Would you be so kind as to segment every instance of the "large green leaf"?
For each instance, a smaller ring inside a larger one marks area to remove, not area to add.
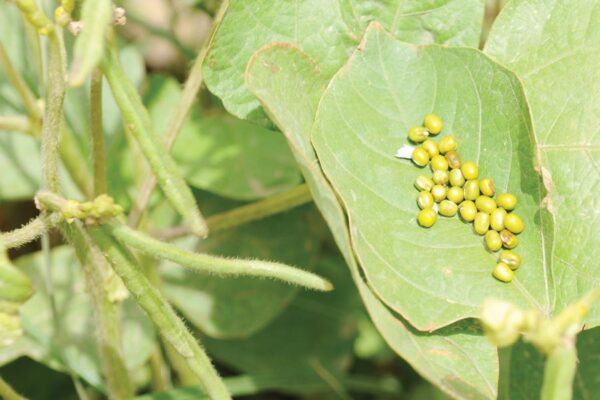
[[[43,256],[40,252],[17,259],[15,264],[30,276],[38,292],[20,308],[25,341],[34,343],[33,351],[24,348],[22,355],[27,355],[54,368],[63,370],[67,367],[94,386],[100,388],[104,387],[95,335],[89,333],[95,331],[92,305],[83,280],[80,274],[80,267],[71,249],[67,247],[61,247],[51,250],[50,267],[52,271],[52,281],[60,329],[59,334],[55,334],[50,302],[46,289]],[[141,367],[147,361],[154,346],[154,331],[151,323],[131,299],[122,304],[121,314],[124,355],[128,368],[133,371]]]
[[[290,286],[284,283],[250,277],[226,278],[202,275],[166,261],[161,266],[161,272],[164,279],[164,288],[171,302],[197,327],[205,334],[219,338],[237,338],[249,336],[262,328],[283,311],[298,293],[298,288]],[[255,258],[274,260],[304,268],[313,268],[320,245],[312,233],[315,222],[320,226],[318,217],[310,205],[295,210],[222,232],[212,233],[209,239],[200,241],[193,238],[188,238],[176,244],[198,251],[221,256]],[[205,195],[203,199],[205,207],[209,213],[215,212],[215,203],[219,208],[237,206],[239,203]]]
[[[371,291],[361,276],[353,254],[344,212],[336,199],[336,195],[319,168],[309,137],[320,97],[324,89],[324,79],[320,76],[314,62],[297,47],[281,44],[265,48],[255,54],[248,69],[247,80],[248,87],[258,98],[271,118],[285,134],[314,197],[315,202],[326,220],[349,267],[355,284],[374,323],[390,347],[409,362],[419,373],[446,392],[458,398],[495,398],[498,370],[496,349],[468,322],[432,334],[419,332],[406,323],[403,319],[389,310]],[[289,96],[290,88],[294,88],[297,95]]]
[[[206,83],[210,90],[222,99],[226,108],[234,115],[247,119],[263,119],[264,115],[257,101],[244,86],[244,70],[251,55],[261,47],[273,42],[289,42],[295,44],[315,60],[323,76],[328,80],[345,61],[352,51],[357,46],[368,23],[373,20],[379,20],[399,38],[416,43],[449,43],[476,46],[479,40],[484,4],[483,0],[306,0],[252,0],[231,0],[229,7],[213,41],[204,70]],[[297,94],[290,90],[290,95]]]
[[[278,133],[238,119],[225,113],[200,113],[198,109],[193,108],[174,145],[172,153],[190,185],[227,197],[242,200],[251,200],[267,196],[290,188],[298,184],[301,178],[292,155],[283,137]],[[146,102],[157,130],[164,131],[170,116],[174,111],[181,94],[180,86],[175,80],[154,76],[146,96]]]
[[[350,366],[353,343],[357,332],[356,317],[360,310],[360,301],[352,284],[350,276],[338,258],[328,258],[319,262],[316,271],[330,279],[337,289],[332,292],[324,293],[305,291],[300,294],[281,315],[264,329],[248,338],[240,340],[223,340],[205,339],[204,343],[215,358],[250,375],[277,377],[294,377],[280,387],[284,389],[306,392],[324,388],[324,382],[329,375],[339,379]]]
[[[465,317],[476,317],[485,298],[493,296],[547,311],[552,307],[548,273],[549,265],[544,258],[544,240],[550,246],[551,235],[543,235],[539,209],[541,180],[533,169],[533,151],[526,103],[517,78],[475,49],[428,46],[420,48],[398,41],[384,32],[379,25],[372,25],[360,48],[334,78],[322,98],[313,133],[313,141],[323,168],[344,203],[349,215],[353,244],[370,285],[382,300],[405,317],[420,330],[433,330]],[[519,199],[518,211],[528,227],[520,237],[519,253],[523,256],[524,265],[510,286],[491,278],[496,257],[484,249],[481,238],[457,218],[439,220],[430,230],[417,225],[414,180],[423,172],[410,161],[394,159],[394,150],[407,142],[406,133],[410,127],[419,124],[425,114],[433,111],[444,118],[446,132],[454,132],[460,141],[459,148],[464,160],[472,160],[479,164],[481,176],[493,177],[497,191],[515,193]]]
[[[546,0],[524,1],[511,1],[498,18],[490,34],[485,51],[515,71],[521,79],[530,104],[537,151],[539,155],[538,164],[544,175],[548,196],[544,201],[555,220],[555,238],[549,262],[553,265],[551,287],[555,294],[552,299],[558,310],[571,302],[575,293],[580,293],[600,285],[600,264],[597,259],[600,241],[600,96],[600,39],[600,2],[596,0]],[[596,308],[587,321],[588,327],[600,324],[600,309]]]

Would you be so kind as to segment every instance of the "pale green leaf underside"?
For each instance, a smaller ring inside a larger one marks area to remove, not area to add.
[[[257,120],[265,118],[258,102],[245,88],[243,73],[249,58],[260,47],[273,42],[288,42],[297,45],[317,62],[324,78],[329,79],[344,62],[359,42],[368,23],[373,20],[378,20],[399,38],[416,43],[429,43],[462,44],[476,46],[479,40],[484,4],[484,0],[388,0],[384,1],[366,0],[232,0],[213,42],[204,70],[206,83],[210,90],[222,99],[226,108],[233,114],[241,118]]]
[[[448,393],[460,398],[495,398],[498,370],[496,349],[480,333],[471,331],[468,323],[463,323],[433,334],[418,332],[388,310],[371,291],[360,275],[351,247],[344,213],[332,189],[320,169],[309,139],[309,135],[319,100],[324,90],[323,82],[313,61],[299,49],[291,45],[281,44],[266,47],[255,54],[248,67],[247,82],[250,89],[259,99],[271,118],[285,134],[314,197],[315,202],[324,216],[349,267],[354,281],[373,321],[389,345],[425,377]],[[290,89],[299,95],[294,97],[289,96]]]
[[[555,217],[555,244],[552,250],[553,271],[556,290],[556,307],[561,308],[573,301],[574,297],[600,285],[600,159],[600,46],[600,1],[594,0],[520,0],[509,3],[498,18],[490,34],[485,50],[489,54],[516,72],[522,80],[526,95],[530,103],[532,118],[541,164],[548,173],[551,204]],[[588,326],[598,325],[600,321],[600,307],[595,307],[587,322]]]
[[[344,203],[349,216],[354,247],[371,287],[385,303],[399,312],[419,329],[433,330],[457,320],[476,316],[483,301],[490,296],[507,299],[526,307],[537,307],[547,311],[551,309],[553,295],[548,273],[549,265],[542,250],[547,237],[543,236],[539,210],[541,178],[533,171],[533,150],[526,104],[517,79],[509,72],[491,61],[476,49],[432,46],[420,48],[396,40],[383,31],[379,25],[373,25],[368,31],[361,47],[333,79],[321,101],[313,133],[313,141],[323,168]],[[418,209],[415,200],[417,192],[413,185],[417,176],[430,171],[415,167],[410,160],[399,160],[393,157],[395,150],[407,142],[406,133],[410,127],[420,124],[424,115],[430,112],[440,115],[445,122],[444,135],[453,132],[459,140],[459,150],[464,160],[473,160],[480,165],[480,176],[493,178],[498,192],[512,192],[519,198],[518,212],[524,219],[527,229],[520,237],[518,250],[525,262],[510,285],[504,284],[490,277],[496,257],[484,249],[481,237],[472,232],[472,227],[456,218],[442,218],[430,229],[420,228],[415,220]]]

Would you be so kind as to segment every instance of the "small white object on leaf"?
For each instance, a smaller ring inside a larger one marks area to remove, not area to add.
[[[415,148],[414,146],[409,145],[405,144],[400,148],[396,151],[395,157],[405,159],[409,159],[409,161],[412,157],[412,154]]]

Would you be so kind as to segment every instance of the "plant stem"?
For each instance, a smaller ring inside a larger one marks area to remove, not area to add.
[[[324,291],[329,291],[333,289],[333,285],[325,279],[317,275],[307,271],[280,263],[257,260],[236,259],[213,256],[206,254],[188,252],[170,244],[155,239],[124,224],[114,222],[107,225],[111,235],[124,244],[132,247],[144,253],[157,258],[169,260],[198,272],[212,274],[220,276],[250,276],[273,279],[315,290]]]
[[[117,312],[117,308],[108,298],[105,287],[107,270],[108,266],[105,259],[78,222],[70,224],[62,223],[60,229],[75,249],[84,274],[86,285],[91,297],[94,310],[97,333],[97,337],[103,373],[106,379],[110,399],[128,399],[134,396],[134,389],[127,370],[123,355],[120,327]]]
[[[29,118],[22,116],[14,115],[16,116],[0,116],[0,131],[14,131],[26,133],[32,133],[32,127]]]
[[[0,233],[0,241],[8,248],[12,248],[19,247],[32,241],[38,238],[48,231],[54,224],[50,215],[41,214],[20,228],[4,233]]]
[[[63,118],[63,107],[65,91],[65,71],[66,69],[64,56],[65,52],[62,34],[62,30],[54,29],[52,33],[48,36],[49,45],[48,62],[48,89],[46,95],[46,104],[44,116],[44,121],[42,129],[42,187],[53,192],[58,192],[58,167],[60,140]]]
[[[556,349],[548,356],[544,370],[544,377],[541,394],[541,400],[572,400],[572,392],[573,380],[575,376],[577,368],[577,352],[574,341],[575,337],[571,338]]]
[[[90,121],[91,139],[94,189],[93,193],[95,197],[107,192],[106,167],[104,145],[104,136],[102,122],[102,73],[98,68],[92,73],[90,95]]]
[[[207,218],[207,223],[211,232],[215,232],[228,229],[268,217],[294,208],[312,201],[312,196],[308,187],[305,183],[288,191],[274,195],[254,203],[239,207]],[[162,231],[156,235],[163,240],[172,240],[190,234],[188,227],[176,227],[171,229]]]
[[[144,273],[140,270],[134,257],[126,248],[112,238],[107,226],[88,227],[93,240],[100,249],[109,259],[115,271],[119,275],[130,292],[139,304],[146,312],[166,341],[170,342],[185,359],[190,367],[198,377],[211,398],[218,400],[231,398],[227,389],[205,352],[187,329],[185,325],[167,301],[155,287],[151,285]]]
[[[229,4],[229,0],[223,0],[219,10],[212,23],[211,30],[196,59],[192,67],[189,75],[185,83],[181,97],[175,110],[168,123],[164,137],[165,144],[168,152],[170,150],[188,115],[203,81],[203,73],[202,68],[215,34],[224,16]],[[141,186],[138,196],[130,213],[128,222],[130,226],[137,227],[147,206],[151,195],[157,183],[154,175],[149,175]]]
[[[6,400],[25,400],[25,398],[20,395],[1,377],[0,378],[0,398],[2,398]]]
[[[39,124],[42,116],[36,98],[31,91],[24,80],[12,64],[2,44],[0,42],[0,62],[5,72],[8,79],[14,87],[20,96],[29,115],[32,120]]]

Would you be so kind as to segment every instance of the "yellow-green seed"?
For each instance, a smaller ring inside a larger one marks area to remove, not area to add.
[[[427,139],[422,143],[422,147],[427,151],[430,157],[433,157],[439,154],[439,149],[437,143],[431,139]]]
[[[500,236],[504,247],[508,249],[512,249],[516,247],[519,243],[519,241],[517,237],[511,232],[506,229],[500,231]]]
[[[420,191],[430,191],[431,189],[434,185],[434,183],[432,179],[424,175],[420,175],[416,180],[415,183],[415,187]]]
[[[477,209],[473,201],[467,200],[465,200],[460,204],[459,208],[459,212],[462,219],[467,222],[472,222],[475,218],[477,213]]]
[[[448,151],[445,155],[445,157],[448,162],[450,168],[452,169],[461,168],[462,164],[461,159],[459,153],[455,150],[450,150],[452,151]]]
[[[450,151],[458,149],[457,148],[457,143],[456,138],[452,135],[450,135],[443,138],[439,141],[438,146],[440,153],[444,154]]]
[[[443,185],[447,184],[449,179],[449,174],[447,170],[436,170],[434,171],[433,172],[432,178],[434,182],[434,183],[438,184]]]
[[[441,119],[441,118],[434,114],[427,114],[424,119],[424,124],[427,129],[431,134],[436,135],[440,133],[443,128],[443,123]]]
[[[477,180],[468,180],[464,185],[464,197],[466,200],[470,200],[474,201],[480,196],[479,183]]]
[[[478,175],[478,168],[476,164],[471,161],[467,161],[462,165],[461,170],[466,180],[473,180],[477,179]]]
[[[439,185],[434,185],[431,191],[433,197],[436,202],[440,202],[446,198],[447,192],[447,188],[442,185],[437,184]]]
[[[427,165],[429,161],[429,155],[426,150],[422,147],[418,147],[413,150],[412,157],[413,162],[417,165],[421,167],[423,167]]]
[[[449,181],[452,186],[462,187],[465,183],[465,180],[461,170],[459,169],[452,169],[449,174]]]
[[[500,194],[496,197],[496,201],[499,207],[501,207],[508,211],[512,210],[516,207],[517,203],[517,197],[512,194],[506,193],[502,193],[504,194]]]
[[[464,194],[463,189],[459,187],[454,186],[449,189],[448,190],[446,195],[447,199],[457,204],[460,204],[464,199]]]
[[[509,250],[503,250],[499,255],[499,261],[506,264],[507,265],[513,270],[514,270],[518,269],[521,265],[521,258],[516,252]]]
[[[524,224],[521,218],[516,214],[513,213],[509,213],[505,215],[504,220],[504,225],[506,229],[507,229],[513,233],[517,234],[521,233],[524,229]]]
[[[448,169],[448,163],[445,157],[441,155],[437,155],[433,157],[432,157],[430,166],[432,170],[433,171],[440,170],[447,171]]]
[[[433,207],[434,201],[434,199],[431,193],[427,191],[424,191],[420,192],[417,198],[417,202],[418,206],[422,209],[429,208]]]
[[[507,213],[504,209],[499,207],[499,208],[494,209],[491,214],[490,225],[492,229],[499,232],[504,229],[504,218]]]
[[[417,219],[418,219],[418,223],[422,226],[428,228],[432,226],[435,222],[437,217],[436,211],[431,208],[425,208],[419,212]]]
[[[456,215],[458,210],[458,206],[453,202],[448,200],[443,200],[439,205],[438,209],[440,214],[447,217],[452,217]]]
[[[480,180],[480,192],[485,195],[491,197],[493,197],[495,193],[495,188],[492,179],[488,178],[487,178]]]
[[[416,126],[409,129],[408,138],[412,141],[418,143],[424,142],[427,138],[429,133],[428,132],[426,128],[421,126]]]
[[[480,196],[476,199],[475,203],[478,210],[490,214],[497,208],[496,202],[491,198],[487,196]]]
[[[513,270],[507,265],[501,262],[497,264],[496,265],[492,274],[495,278],[503,282],[507,283],[513,280],[514,274]]]
[[[484,235],[489,229],[490,216],[488,213],[484,212],[478,212],[475,217],[474,222],[474,230],[477,234],[482,235]]]
[[[502,241],[500,237],[499,233],[493,230],[488,230],[485,234],[485,238],[484,236],[486,246],[489,251],[495,252],[501,249],[502,247]]]

